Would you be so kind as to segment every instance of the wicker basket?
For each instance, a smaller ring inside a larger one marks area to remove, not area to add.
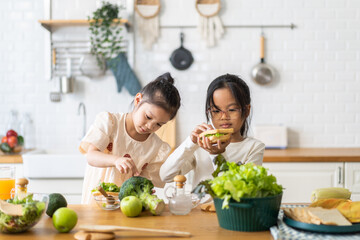
[[[232,199],[229,204],[229,209],[222,209],[223,199],[215,198],[214,202],[219,223],[220,227],[230,230],[251,232],[258,231],[262,231],[269,230],[269,228],[277,223],[278,213],[279,213],[282,196],[282,194],[263,198],[241,198],[241,202],[237,202]]]

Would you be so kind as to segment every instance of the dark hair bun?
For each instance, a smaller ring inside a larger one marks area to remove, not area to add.
[[[157,78],[162,82],[162,83],[167,82],[173,85],[174,84],[174,80],[169,72],[167,72],[162,75]]]

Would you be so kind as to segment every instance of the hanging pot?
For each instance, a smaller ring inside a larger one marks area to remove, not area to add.
[[[253,80],[257,83],[261,85],[265,85],[270,83],[274,81],[275,77],[275,69],[271,66],[265,63],[265,59],[264,54],[265,51],[264,46],[264,35],[262,32],[260,39],[260,63],[253,67],[251,74]]]
[[[193,62],[193,60],[194,60],[190,51],[183,47],[184,35],[182,32],[180,35],[181,46],[172,53],[170,59],[172,66],[179,70],[184,70],[189,68]]]

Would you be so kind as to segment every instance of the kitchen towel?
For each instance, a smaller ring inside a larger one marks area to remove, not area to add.
[[[297,230],[288,226],[288,225],[283,222],[283,210],[280,210],[277,225],[270,228],[270,231],[272,235],[275,240],[320,240],[318,239],[325,240],[360,240],[360,238],[359,234],[331,234],[313,233],[305,231]],[[287,208],[296,207],[305,207],[305,205],[282,205],[281,207]]]
[[[107,65],[113,73],[116,79],[117,87],[117,92],[121,92],[123,85],[127,89],[130,94],[134,96],[141,90],[141,86],[139,81],[135,74],[131,68],[124,53],[121,53],[116,57],[107,61]]]

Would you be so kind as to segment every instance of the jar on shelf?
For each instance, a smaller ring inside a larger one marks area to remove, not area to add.
[[[20,125],[20,130],[19,134],[23,136],[24,140],[24,148],[27,149],[33,149],[36,147],[35,136],[35,127],[32,119],[30,115],[30,113],[24,113],[21,120]]]

